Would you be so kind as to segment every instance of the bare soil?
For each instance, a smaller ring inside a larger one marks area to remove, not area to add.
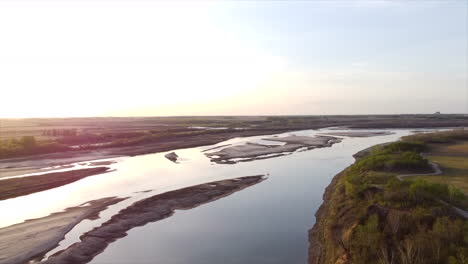
[[[33,193],[47,190],[65,185],[79,180],[89,176],[90,176],[104,173],[110,169],[106,167],[98,167],[94,168],[90,168],[74,170],[62,172],[47,173],[43,175],[20,177],[0,180],[0,200],[8,199]]]

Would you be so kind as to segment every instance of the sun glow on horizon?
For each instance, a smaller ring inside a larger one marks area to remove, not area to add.
[[[6,1],[0,2],[0,117],[48,117],[226,115],[325,114],[338,114],[463,112],[467,109],[466,88],[468,84],[467,37],[466,13],[460,11],[468,5],[460,2],[426,4],[422,1],[406,3],[363,1],[308,2],[272,1],[113,1],[41,1]]]
[[[4,25],[13,22],[18,25],[14,30],[0,26],[0,33],[15,37],[12,41],[0,44],[1,50],[15,51],[10,53],[0,52],[1,56],[9,58],[9,64],[0,62],[2,97],[0,117],[54,117],[120,115],[160,115],[191,112],[185,107],[194,107],[203,108],[204,104],[227,100],[231,97],[256,88],[283,68],[282,59],[260,53],[253,45],[248,46],[217,26],[209,17],[216,7],[209,3],[169,3],[139,2],[131,5],[127,2],[109,3],[72,2],[40,4],[19,2],[6,4],[0,11],[0,24]]]

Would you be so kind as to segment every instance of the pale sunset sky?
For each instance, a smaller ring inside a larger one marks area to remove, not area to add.
[[[418,113],[467,113],[468,57],[468,1],[348,1],[149,1],[0,1],[0,117],[133,116],[186,115],[367,114]]]

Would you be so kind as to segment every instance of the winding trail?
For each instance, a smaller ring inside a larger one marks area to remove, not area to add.
[[[397,175],[396,177],[402,182],[404,177],[423,176],[432,176],[442,174],[442,170],[440,168],[437,164],[433,162],[429,162],[429,163],[434,171],[435,172],[430,173],[418,174],[405,174]]]
[[[403,178],[407,177],[420,176],[431,176],[438,175],[442,174],[442,170],[440,169],[439,165],[433,162],[429,162],[429,163],[434,171],[435,172],[430,173],[420,174],[404,174],[398,175],[396,176],[398,180],[403,181]],[[468,219],[468,211],[465,210],[455,206],[440,199],[436,199],[438,202],[450,207],[458,214],[466,219]]]

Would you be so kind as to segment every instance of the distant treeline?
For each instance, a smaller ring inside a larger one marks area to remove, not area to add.
[[[9,158],[21,156],[40,154],[50,153],[69,150],[69,147],[54,141],[44,141],[38,142],[34,136],[23,136],[22,138],[18,139],[0,140],[0,158]]]
[[[238,129],[213,129],[205,130],[185,128],[180,128],[176,129],[171,129],[156,131],[127,131],[103,133],[80,133],[75,129],[56,129],[44,130],[43,135],[57,136],[53,139],[43,140],[39,141],[33,136],[24,136],[19,139],[0,140],[0,159],[39,154],[43,154],[64,151],[98,149],[113,147],[120,147],[161,142],[167,140],[184,137],[213,134],[229,133],[243,131]]]
[[[78,129],[47,129],[42,131],[42,135],[45,136],[76,136],[78,133]]]

